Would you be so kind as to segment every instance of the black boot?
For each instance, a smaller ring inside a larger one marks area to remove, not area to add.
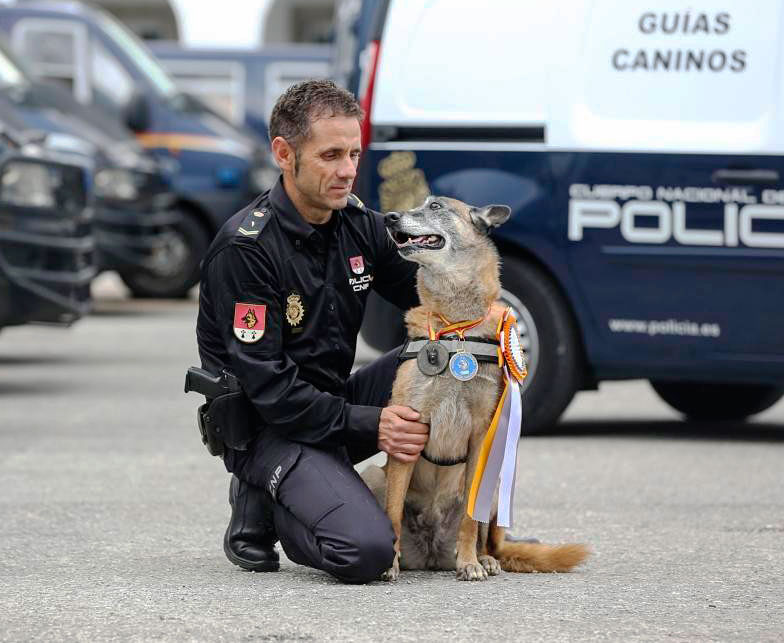
[[[277,571],[279,567],[279,556],[274,547],[277,537],[275,533],[273,519],[273,505],[271,500],[262,489],[242,481],[236,476],[232,476],[229,495],[229,502],[232,508],[231,518],[224,537],[224,551],[230,562],[246,570],[260,572]]]

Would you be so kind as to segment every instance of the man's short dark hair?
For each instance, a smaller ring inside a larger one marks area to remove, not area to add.
[[[270,141],[279,136],[283,138],[297,151],[298,146],[310,136],[312,123],[319,118],[338,116],[356,117],[360,122],[365,115],[354,95],[329,80],[307,80],[293,85],[280,96],[272,110],[269,126]]]

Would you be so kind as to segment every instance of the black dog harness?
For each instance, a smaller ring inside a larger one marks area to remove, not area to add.
[[[463,339],[437,339],[437,343],[445,348],[450,357],[458,353],[467,352],[472,354],[478,362],[499,364],[499,342],[495,340],[470,336]],[[409,339],[399,357],[400,362],[411,359],[417,359],[421,350],[432,341],[427,338],[419,337],[417,338]],[[467,454],[461,458],[447,459],[440,459],[429,456],[423,448],[421,455],[425,460],[439,466],[450,466],[467,463]]]
[[[499,364],[498,350],[499,342],[495,340],[477,337],[467,337],[463,340],[457,339],[446,340],[439,338],[438,343],[446,348],[450,356],[463,351],[473,354],[481,362]],[[430,340],[423,337],[408,339],[408,341],[399,357],[400,361],[417,358],[419,352]]]

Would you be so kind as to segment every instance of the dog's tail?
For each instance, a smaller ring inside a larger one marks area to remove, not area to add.
[[[550,545],[538,543],[510,542],[505,540],[505,528],[493,527],[490,531],[489,545],[488,549],[497,560],[504,571],[529,573],[534,572],[568,572],[586,559],[591,552],[585,545],[577,544]]]

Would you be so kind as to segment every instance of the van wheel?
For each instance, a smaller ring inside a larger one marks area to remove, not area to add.
[[[583,362],[580,342],[567,303],[557,287],[543,271],[532,265],[504,256],[501,299],[513,309],[518,323],[518,331],[528,362],[528,376],[523,383],[523,433],[535,432],[554,425],[571,400],[583,378]]]
[[[153,267],[147,270],[123,270],[119,274],[135,298],[184,298],[199,279],[199,263],[206,253],[210,240],[208,232],[194,216],[184,211],[180,213],[180,221],[168,229],[169,239],[154,258]]]
[[[775,386],[765,385],[689,382],[651,381],[651,385],[656,392],[666,403],[692,420],[703,421],[738,421],[768,409],[784,395],[784,390]]]

